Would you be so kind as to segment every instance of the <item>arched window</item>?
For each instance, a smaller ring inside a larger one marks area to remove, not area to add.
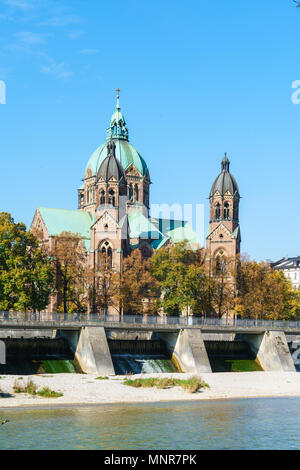
[[[238,220],[238,206],[237,204],[233,206],[233,218],[236,220]]]
[[[102,243],[99,248],[99,266],[107,268],[107,269],[112,267],[112,248],[109,242],[107,241],[106,241]]]
[[[145,188],[144,191],[144,204],[147,208],[149,204],[149,193]]]
[[[113,189],[110,189],[109,192],[108,203],[114,206],[115,206],[115,193]]]
[[[225,202],[224,207],[224,219],[229,219],[230,213],[230,207],[228,202]]]
[[[138,186],[139,185],[135,184],[134,191],[134,197],[135,201],[139,201],[139,191]]]
[[[227,270],[227,265],[224,251],[223,250],[219,250],[215,258],[215,274],[218,275],[225,274]]]
[[[219,219],[221,214],[220,205],[218,202],[215,206],[215,219]]]
[[[133,187],[132,182],[129,186],[129,200],[131,201],[133,198]]]
[[[100,195],[100,205],[106,204],[105,203],[105,191],[103,190],[101,190]]]

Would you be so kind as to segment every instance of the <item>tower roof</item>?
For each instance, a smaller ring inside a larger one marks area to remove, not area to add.
[[[110,125],[107,129],[107,141],[113,140],[116,146],[115,151],[115,155],[117,159],[121,164],[122,168],[126,171],[132,164],[143,177],[149,176],[148,169],[146,163],[134,146],[129,143],[128,129],[126,127],[126,123],[120,109],[119,100],[119,90],[118,92],[116,109],[111,118]],[[108,155],[107,148],[107,142],[96,149],[89,159],[85,172],[85,174],[89,168],[93,175],[97,175],[98,172],[102,163]]]
[[[126,183],[126,180],[124,170],[120,162],[116,157],[115,152],[116,146],[115,142],[112,140],[107,143],[107,156],[101,164],[97,175],[97,179],[102,178],[106,183],[112,179],[118,182],[122,182]]]
[[[221,172],[215,180],[211,188],[210,197],[213,197],[217,191],[223,197],[228,191],[232,195],[239,195],[239,189],[236,181],[232,174],[229,172],[230,162],[226,153],[221,163]]]
[[[119,101],[119,89],[117,89],[117,102],[116,109],[112,116],[110,121],[110,125],[107,129],[107,140],[109,140],[113,138],[116,139],[120,139],[128,141],[129,139],[128,130],[126,127],[126,122],[122,113],[121,113]]]

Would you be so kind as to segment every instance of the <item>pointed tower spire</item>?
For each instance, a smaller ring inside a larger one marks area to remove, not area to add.
[[[119,88],[116,89],[117,95],[117,105],[116,109],[120,109],[119,101],[120,95],[119,96],[120,90]]]
[[[126,123],[120,109],[119,96],[120,90],[118,87],[116,91],[117,93],[117,102],[116,109],[112,117],[110,122],[110,126],[107,130],[107,140],[114,139],[120,139],[129,141],[128,140],[128,130],[126,127]]]
[[[222,171],[226,171],[229,172],[230,161],[229,160],[227,156],[227,155],[226,151],[225,154],[221,164]]]

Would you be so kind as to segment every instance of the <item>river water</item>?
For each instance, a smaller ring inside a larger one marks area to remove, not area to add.
[[[261,398],[257,399],[223,400],[194,402],[133,405],[110,405],[91,407],[44,409],[0,409],[0,420],[9,419],[8,423],[0,427],[0,449],[93,449],[116,450],[158,450],[247,449],[288,450],[300,448],[300,398]]]

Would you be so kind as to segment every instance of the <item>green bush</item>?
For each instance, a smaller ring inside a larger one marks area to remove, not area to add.
[[[63,394],[58,392],[52,391],[49,387],[45,387],[38,391],[37,392],[38,395],[47,398],[55,398],[63,396]]]
[[[25,385],[17,381],[16,380],[13,386],[13,389],[15,393],[26,393],[34,396],[37,395],[48,398],[54,398],[58,397],[63,396],[63,394],[58,392],[52,391],[49,387],[45,387],[40,390],[38,390],[38,388],[36,384],[31,380],[26,383]]]
[[[181,386],[185,390],[189,391],[191,393],[195,393],[199,390],[203,388],[209,388],[209,385],[202,381],[201,377],[192,377],[189,379],[177,379],[171,378],[165,377],[167,378],[146,378],[142,379],[142,378],[131,380],[133,379],[128,379],[124,381],[124,385],[133,387],[138,388],[142,387],[143,388],[155,387],[160,389],[164,389],[172,387]]]
[[[33,395],[35,395],[37,390],[37,387],[32,380],[30,380],[25,385],[17,381],[16,380],[13,386],[13,389],[15,393],[27,393]]]

